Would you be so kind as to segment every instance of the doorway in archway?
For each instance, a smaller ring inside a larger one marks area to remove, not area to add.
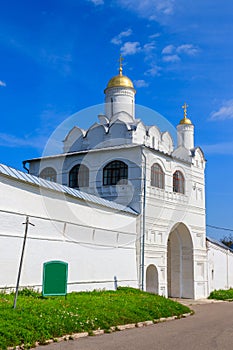
[[[167,274],[168,292],[168,296],[172,297],[185,298],[194,298],[193,259],[193,245],[191,236],[189,231],[187,227],[182,223],[180,223],[175,225],[171,231],[168,239],[167,254]]]
[[[155,265],[152,264],[148,266],[146,272],[146,291],[152,293],[158,294],[158,273],[157,269]]]

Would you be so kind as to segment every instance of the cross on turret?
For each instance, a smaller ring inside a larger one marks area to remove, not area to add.
[[[187,118],[187,112],[188,104],[187,106],[186,101],[182,107],[184,110],[184,118]]]
[[[124,59],[120,53],[120,57],[118,61],[119,61],[119,74],[122,75],[122,73],[123,67],[122,69],[123,64],[122,63]]]

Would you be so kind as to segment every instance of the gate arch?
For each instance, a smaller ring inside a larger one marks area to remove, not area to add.
[[[158,271],[155,265],[151,264],[147,267],[146,274],[146,291],[152,293],[158,294]]]
[[[167,249],[167,274],[168,292],[168,296],[172,297],[185,298],[194,298],[194,292],[193,251],[193,244],[191,235],[186,225],[182,223],[177,223],[172,229],[170,233],[168,238]]]

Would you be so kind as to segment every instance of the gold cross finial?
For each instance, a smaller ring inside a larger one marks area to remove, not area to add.
[[[123,71],[122,67],[122,63],[124,59],[120,53],[120,57],[119,60],[118,60],[120,64],[119,65],[119,74],[122,75],[122,69]]]
[[[188,104],[187,106],[186,101],[182,107],[184,110],[184,118],[187,118],[187,112]]]

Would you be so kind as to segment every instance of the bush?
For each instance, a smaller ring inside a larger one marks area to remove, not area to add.
[[[225,300],[233,300],[233,289],[231,288],[228,290],[215,290],[212,292],[211,292],[209,297],[208,298],[208,299]]]

